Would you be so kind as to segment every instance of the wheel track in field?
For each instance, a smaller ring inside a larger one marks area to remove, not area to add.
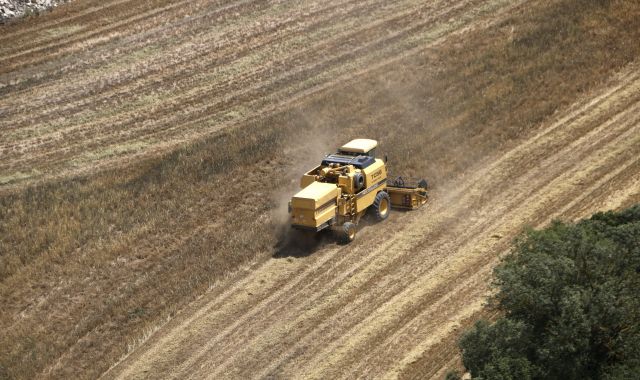
[[[125,29],[137,21],[142,21],[147,17],[151,17],[163,11],[172,9],[171,5],[159,8],[149,3],[143,2],[134,2],[133,8],[125,7],[119,12],[109,13],[104,11],[99,16],[89,20],[82,26],[77,26],[78,30],[71,33],[63,33],[58,36],[52,36],[48,40],[45,36],[44,40],[36,38],[18,46],[14,53],[5,54],[0,61],[3,73],[11,72],[21,65],[32,66],[46,61],[50,61],[63,55],[78,51],[82,48],[81,43],[89,41],[89,46],[97,46],[90,40],[102,35],[108,35],[115,36],[117,31]],[[98,44],[103,43],[109,39],[97,39]],[[47,29],[40,32],[46,33]]]
[[[54,99],[58,105],[70,97],[81,96],[85,93],[99,91],[105,88],[105,83],[122,79],[112,76],[126,73],[122,76],[129,78],[131,66],[137,69],[146,62],[137,55],[145,55],[146,49],[152,49],[154,53],[149,55],[163,59],[162,65],[169,69],[168,59],[176,60],[176,57],[167,56],[164,51],[172,48],[176,56],[184,56],[184,51],[190,48],[197,35],[203,31],[211,31],[211,24],[204,21],[209,17],[216,17],[224,19],[228,30],[241,30],[243,25],[233,26],[234,22],[243,20],[229,20],[242,11],[244,19],[250,19],[254,12],[259,12],[269,8],[263,4],[258,8],[252,1],[245,0],[217,7],[209,4],[198,17],[178,17],[181,21],[158,26],[156,21],[152,24],[136,24],[136,29],[119,32],[123,38],[109,38],[100,46],[93,46],[91,50],[84,49],[77,54],[68,55],[57,60],[0,76],[0,106],[2,102],[2,93],[11,93],[13,98],[19,95],[23,97],[5,108],[5,114],[15,113],[21,105],[36,105],[47,100],[47,94],[55,93],[60,95]],[[70,75],[79,76],[83,79],[79,82],[67,80]],[[14,82],[21,77],[17,83],[1,89],[2,82]],[[113,66],[120,66],[118,73],[113,71]],[[139,74],[144,77],[146,71]],[[209,34],[216,35],[215,30]]]
[[[241,51],[237,50],[237,40],[227,39],[226,43],[217,47],[225,49],[214,53],[209,50],[199,51],[193,55],[187,55],[176,62],[167,63],[164,55],[160,58],[152,57],[153,62],[142,61],[136,65],[152,66],[152,69],[121,79],[121,71],[111,74],[116,83],[110,84],[108,88],[93,89],[102,79],[88,79],[87,83],[82,84],[80,92],[71,91],[72,95],[61,98],[68,102],[72,101],[72,105],[47,111],[37,117],[32,119],[26,116],[15,124],[7,127],[14,129],[22,127],[29,122],[42,122],[44,118],[62,111],[77,111],[88,104],[95,103],[101,103],[119,96],[142,94],[151,90],[174,91],[183,92],[192,87],[195,82],[216,68],[244,58],[257,49],[263,50],[273,44],[285,41],[296,33],[308,33],[326,26],[327,20],[340,21],[345,17],[357,17],[369,9],[360,7],[363,2],[357,2],[358,6],[353,9],[357,13],[348,13],[337,19],[330,12],[340,5],[326,2],[330,6],[311,13],[303,18],[313,22],[300,26],[300,20],[284,20],[270,31],[274,31],[273,35],[259,30],[251,30],[251,37],[257,41],[244,44]],[[294,23],[299,25],[279,35],[277,29]],[[22,110],[17,105],[10,104],[16,110],[7,112],[7,117]],[[214,42],[207,38],[202,41],[198,40],[198,44]],[[62,90],[51,87],[40,91],[50,91],[54,89],[58,92]],[[316,19],[328,12],[328,17]],[[246,72],[242,76],[248,75],[254,72]],[[109,102],[109,105],[118,105],[114,102]],[[267,68],[261,67],[261,73]],[[357,1],[353,0],[344,5]],[[47,105],[35,103],[39,106]],[[203,60],[204,64],[197,62]],[[89,99],[83,98],[89,95]],[[73,101],[80,99],[77,103]]]
[[[11,28],[15,31],[4,33],[0,37],[0,42],[4,42],[3,46],[7,45],[7,42],[16,40],[16,38],[22,37],[27,38],[33,33],[37,34],[40,31],[51,28],[51,27],[72,21],[82,17],[104,11],[104,10],[117,5],[133,1],[134,0],[102,1],[94,0],[96,1],[86,1],[78,3],[78,2],[72,5],[75,9],[85,5],[88,7],[83,10],[81,10],[66,16],[62,16],[48,19],[47,21],[42,21],[30,26],[19,25],[15,24],[6,26],[7,29]],[[92,3],[100,3],[100,5],[94,6],[89,6]],[[12,51],[9,49],[1,51],[3,52]],[[65,6],[67,7],[71,6],[70,4]]]
[[[46,18],[40,18],[35,22],[30,25],[25,26],[17,23],[4,26],[12,31],[4,33],[0,36],[0,42],[14,41],[22,37],[26,39],[34,35],[38,35],[42,31],[58,25],[72,22],[87,16],[94,18],[96,14],[104,12],[110,8],[114,7],[134,1],[135,0],[114,0],[106,1],[94,0],[88,1],[77,2],[70,4],[64,4],[65,10],[72,8],[70,12],[49,14]],[[2,50],[2,52],[8,52],[12,51],[10,46],[7,50]],[[100,4],[91,6],[92,2]],[[85,5],[87,8],[80,8]],[[58,12],[62,11],[58,8]]]
[[[172,376],[241,378],[250,375],[289,377],[294,375],[314,378],[341,377],[347,374],[363,377],[397,377],[422,355],[454,332],[459,323],[480,311],[487,280],[499,254],[508,249],[510,239],[525,225],[542,226],[554,217],[571,218],[581,217],[596,211],[608,196],[602,189],[615,185],[618,205],[640,193],[640,116],[640,78],[635,74],[637,65],[632,65],[599,94],[571,108],[553,123],[503,156],[471,172],[469,176],[448,185],[449,189],[438,189],[430,207],[414,213],[394,217],[389,221],[398,225],[396,236],[375,236],[383,227],[372,226],[361,231],[355,244],[345,247],[331,245],[309,257],[293,261],[269,260],[223,285],[178,317],[105,377],[135,377],[142,374],[152,377],[158,363]],[[444,355],[441,361],[431,363],[425,371],[436,373],[451,360]],[[441,348],[450,352],[450,345]]]
[[[240,11],[232,8],[240,5],[244,5],[248,6],[256,2],[243,1],[241,2],[214,9],[196,17],[190,17],[188,21],[182,21],[177,25],[173,24],[170,28],[166,26],[155,28],[151,26],[139,27],[136,29],[145,31],[127,37],[122,41],[112,41],[109,49],[112,50],[117,47],[119,51],[124,53],[133,52],[141,47],[135,46],[129,46],[134,42],[141,45],[145,44],[144,40],[151,36],[156,36],[163,32],[162,38],[156,39],[153,45],[156,50],[160,47],[173,46],[180,48],[181,45],[189,45],[189,49],[201,37],[193,35],[204,31],[210,31],[211,25],[203,22],[204,19],[214,14],[221,14],[221,16],[233,18],[227,13],[233,13],[229,10]],[[109,53],[106,48],[101,50],[99,54],[91,53],[86,55],[94,60],[98,55],[100,60],[96,62],[82,62],[82,70],[93,68],[97,64],[106,61]],[[246,38],[246,33],[241,31],[247,28],[243,25],[240,26],[231,24],[233,31],[242,33],[242,38]],[[60,72],[54,73],[48,72],[47,77],[49,78],[54,77],[58,79]],[[258,8],[259,12],[271,9],[262,4],[262,8]],[[282,13],[278,16],[286,15],[286,8],[276,11]],[[253,20],[253,16],[243,14],[243,18]],[[171,32],[172,38],[167,38],[166,34]],[[244,41],[231,41],[234,43],[244,43]],[[34,87],[26,87],[30,92]],[[77,70],[79,66],[74,64],[74,69]],[[42,76],[42,69],[39,69],[39,75]],[[328,2],[319,2],[324,6]],[[179,52],[181,57],[186,52]],[[79,56],[76,60],[83,60]],[[255,25],[249,25],[249,27],[255,27]],[[242,21],[234,20],[235,23]],[[125,45],[120,47],[116,44]],[[210,52],[206,49],[204,53]],[[148,29],[153,29],[150,31],[146,31]]]
[[[135,55],[139,50],[149,47],[159,50],[156,54],[162,55],[164,48],[178,49],[182,48],[186,52],[191,46],[193,41],[199,39],[202,34],[215,36],[219,27],[226,31],[233,31],[240,34],[243,29],[250,30],[260,29],[255,25],[243,25],[254,17],[263,16],[271,9],[264,1],[254,0],[240,0],[236,2],[215,7],[216,3],[202,5],[201,14],[187,17],[182,13],[171,17],[181,20],[168,24],[154,20],[150,20],[146,23],[141,23],[130,29],[116,30],[122,37],[106,40],[101,46],[93,46],[91,51],[79,51],[49,63],[35,66],[33,70],[28,69],[23,72],[12,72],[11,78],[17,79],[18,83],[12,86],[14,93],[22,91],[30,91],[40,87],[35,83],[25,83],[34,77],[33,71],[37,73],[36,82],[46,73],[48,79],[47,86],[65,85],[65,77],[72,68],[75,73],[83,74],[88,72],[94,74],[115,61],[127,62],[127,55]],[[8,80],[7,74],[0,75],[0,79]],[[222,24],[211,24],[218,21]],[[95,79],[85,78],[90,81]]]
[[[132,135],[136,133],[140,134],[137,138],[148,138],[153,137],[154,134],[166,139],[166,134],[157,134],[164,129],[156,123],[151,123],[141,130],[135,129],[130,129],[132,121],[122,122],[119,130],[114,127],[113,126],[112,120],[109,120],[108,127],[114,129],[108,131],[104,136],[100,136],[100,138],[92,138],[93,146],[98,146],[102,145],[104,141],[109,141],[112,136],[118,136],[118,138],[113,140],[115,144],[132,140]],[[19,165],[22,166],[30,166],[26,164],[30,159],[31,162],[41,160],[41,161],[56,162],[55,152],[51,152],[46,149],[47,142],[40,137],[35,140],[42,141],[43,142],[35,144],[29,148],[39,150],[40,153],[32,155],[24,153],[24,145],[19,149],[8,147],[5,146],[5,152],[9,151],[9,154],[4,154],[10,156],[12,148],[15,151],[14,156],[21,157],[16,161],[7,160],[7,165],[15,167]],[[180,115],[169,115],[164,121],[164,126],[174,133],[184,134],[184,130],[189,130],[189,125],[180,124],[180,126],[175,126],[177,117],[184,119],[186,115],[182,114]],[[91,146],[83,145],[84,136],[80,136],[79,143],[75,145],[68,146],[62,148],[62,160],[66,157],[72,156],[80,152],[84,152],[91,148]],[[191,114],[200,115],[205,114],[204,119],[212,119],[208,116],[208,111],[212,109],[213,106],[204,106],[199,109],[195,109]],[[403,32],[402,29],[400,35],[393,36],[390,38],[395,38],[402,42],[402,36],[411,32],[413,26],[408,26]],[[346,52],[346,57],[334,63],[334,67],[341,68],[345,59],[348,61],[349,57],[349,53],[353,55],[353,52]],[[95,136],[96,131],[94,129],[83,126],[87,128],[81,132],[87,135]],[[64,139],[70,141],[70,144],[73,144],[74,138],[65,133]],[[183,107],[187,104],[183,102],[177,102],[175,107]],[[196,117],[192,124],[195,123],[201,123],[203,118]],[[378,44],[385,43],[388,39],[384,39],[373,42]],[[229,104],[217,104],[216,107],[221,108],[224,106],[228,108]],[[201,126],[198,124],[190,128],[197,129]],[[422,22],[419,26],[424,28],[426,22]],[[260,114],[262,112],[259,107],[256,114]],[[479,12],[476,10],[471,8],[470,12]],[[276,99],[279,95],[281,99],[282,97],[280,94],[276,93]],[[144,116],[138,119],[141,120],[146,120]],[[384,22],[379,26],[384,28]],[[366,49],[362,49],[365,53],[365,59],[366,57]],[[249,104],[248,106],[254,107],[254,104]],[[144,133],[145,130],[152,132],[149,133]],[[246,88],[240,91],[247,92]],[[290,85],[289,83],[284,83],[285,86]],[[333,75],[333,71],[327,73]],[[62,138],[62,132],[58,132]],[[206,91],[212,92],[207,89],[202,91]],[[267,101],[267,106],[271,105]],[[364,64],[362,65],[366,67],[368,65]],[[394,48],[393,44],[390,48]],[[194,98],[198,98],[198,96],[194,96]],[[200,100],[208,100],[204,99],[200,98]],[[139,133],[143,131],[143,135]],[[446,10],[441,11],[446,13]],[[306,80],[306,77],[301,78]],[[29,147],[27,143],[27,150]],[[464,5],[463,2],[460,6]],[[344,74],[344,69],[342,73]],[[325,82],[329,79],[327,78]],[[292,74],[284,74],[288,75]]]
[[[269,7],[263,4],[260,8],[254,5],[259,1],[239,0],[232,3],[220,5],[216,3],[202,5],[201,14],[193,17],[186,17],[186,9],[177,9],[178,15],[164,14],[162,20],[154,19],[132,25],[118,26],[113,26],[108,35],[112,37],[102,39],[91,46],[91,52],[84,46],[55,59],[48,59],[46,63],[38,64],[28,61],[21,61],[17,63],[21,66],[28,66],[24,70],[9,72],[0,75],[0,80],[7,82],[12,79],[14,83],[8,87],[15,94],[32,91],[43,86],[36,84],[45,76],[47,80],[46,85],[69,84],[65,80],[72,70],[74,74],[84,74],[95,70],[116,60],[127,60],[127,55],[135,54],[140,50],[151,45],[158,49],[170,46],[177,46],[187,44],[197,33],[212,29],[211,24],[205,23],[209,17],[228,18],[234,18],[236,11],[241,11],[249,17],[254,11],[264,10]],[[194,9],[199,2],[190,2],[190,11]],[[180,20],[166,24],[165,17],[169,22],[173,19]],[[133,12],[131,17],[141,17]],[[7,91],[0,89],[0,94]]]
[[[200,96],[203,92],[208,91],[223,91],[229,89],[219,88],[208,88],[202,89],[192,89],[191,93],[198,91],[197,93],[189,97],[188,101],[192,101]],[[345,37],[349,37],[357,34],[356,33],[348,32],[346,33],[342,33],[335,38],[335,43],[339,43],[341,41],[340,38]],[[319,49],[329,44],[322,41],[319,46],[314,46],[313,48]],[[304,53],[300,53],[298,54],[294,54],[292,58],[304,56]],[[313,53],[313,49],[307,49],[305,53],[309,51]],[[368,29],[362,29],[361,32],[366,32]],[[249,80],[256,79],[249,76]],[[260,74],[264,71],[262,70],[257,73]],[[281,71],[286,72],[286,69]],[[215,64],[214,66],[211,68],[215,68]],[[170,76],[169,79],[173,79]]]
[[[128,29],[139,30],[152,29],[145,36],[168,29],[165,23],[181,25],[179,20],[190,11],[195,11],[201,2],[191,2],[184,0],[172,2],[164,6],[159,6],[167,0],[157,0],[160,4],[145,2],[135,2],[136,6],[132,7],[125,6],[118,12],[97,15],[91,24],[81,27],[78,33],[64,34],[58,39],[54,38],[43,43],[37,39],[34,43],[20,46],[16,53],[4,57],[0,62],[3,66],[2,72],[9,72],[20,66],[31,66],[58,58],[81,50],[88,45],[83,43],[89,42],[88,46],[96,47],[109,41],[116,36],[124,35]],[[219,4],[219,9],[223,11],[250,4],[257,0],[237,0],[229,4],[219,3],[213,3],[214,6]],[[202,19],[211,14],[219,13],[214,8],[213,12],[206,12],[195,19]],[[108,39],[98,38],[105,35],[110,36]],[[144,24],[143,28],[138,27],[139,23]],[[171,11],[175,11],[177,15],[171,15]],[[155,17],[162,14],[162,19]]]

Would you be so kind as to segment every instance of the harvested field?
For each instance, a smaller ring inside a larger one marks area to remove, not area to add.
[[[441,342],[457,331],[463,322],[481,312],[491,270],[499,254],[506,251],[512,238],[525,226],[540,226],[554,218],[583,218],[600,209],[619,207],[640,199],[640,85],[638,65],[632,65],[593,97],[578,103],[515,148],[489,162],[477,171],[436,191],[431,207],[406,215],[396,215],[387,223],[393,223],[396,233],[369,228],[362,232],[355,245],[323,247],[305,259],[264,261],[240,273],[219,285],[154,336],[149,342],[108,373],[108,377],[126,378],[165,375],[174,378],[193,377],[197,378],[292,377],[318,378],[425,377],[441,373],[451,361],[451,349]],[[435,347],[450,354],[443,357],[422,356]]]
[[[441,378],[446,369],[458,366],[455,340],[461,329],[482,314],[492,266],[524,226],[542,226],[554,218],[573,219],[640,201],[640,45],[640,3],[616,1],[428,1],[184,1],[76,0],[43,16],[0,27],[0,295],[5,305],[0,312],[0,376],[23,378],[131,378],[364,377]],[[343,247],[326,238],[308,247],[293,243],[282,231],[284,209],[300,172],[338,144],[359,135],[378,139],[395,173],[427,176],[434,186],[431,205],[416,212],[393,214],[384,224],[363,226],[355,243]]]

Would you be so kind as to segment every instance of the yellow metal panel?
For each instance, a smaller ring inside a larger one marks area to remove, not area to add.
[[[371,206],[376,196],[378,191],[373,191],[363,196],[358,198],[356,204],[356,208],[358,212],[363,211],[370,206]]]
[[[355,139],[339,148],[340,151],[358,153],[366,153],[370,151],[375,148],[376,148],[377,144],[377,140],[367,139]]]
[[[399,192],[391,191],[389,192],[391,203],[394,206],[407,206],[411,204],[410,194],[408,199],[407,200],[406,194]]]
[[[340,215],[346,215],[347,213],[347,203],[345,199],[343,198],[339,198],[337,204],[338,204],[338,208],[337,213]]]
[[[330,205],[329,207],[325,207],[317,211],[315,215],[315,219],[316,227],[326,222],[332,218],[336,215],[336,206],[334,205]]]
[[[299,208],[310,209],[314,210],[331,200],[340,196],[340,189],[335,184],[316,182],[314,182],[300,191],[292,197],[292,208]]]
[[[368,188],[374,185],[379,182],[387,179],[387,174],[385,165],[383,161],[377,158],[374,163],[361,171],[365,174],[365,186]]]
[[[326,205],[316,210],[300,208],[293,208],[291,212],[291,223],[307,227],[317,227],[332,219],[336,214],[336,205],[328,202]]]
[[[389,193],[392,206],[398,208],[413,209],[418,208],[425,204],[428,200],[427,191],[421,188],[416,188],[414,189],[410,188],[388,187],[388,193]]]
[[[305,174],[301,179],[300,184],[300,188],[304,189],[306,187],[315,182],[315,176],[313,175]]]
[[[301,180],[300,181],[300,188],[303,189],[312,183],[315,182],[315,177],[319,170],[321,166],[320,165],[310,170],[302,176]]]
[[[353,185],[353,174],[352,174],[348,176],[346,175],[340,175],[338,178],[338,185],[345,190],[343,191],[347,193],[352,193],[354,192]]]
[[[297,198],[292,198],[291,205],[293,209],[298,209],[315,210],[315,202],[313,199]]]
[[[292,209],[291,215],[293,223],[297,224],[306,225],[314,225],[314,210],[300,209]]]

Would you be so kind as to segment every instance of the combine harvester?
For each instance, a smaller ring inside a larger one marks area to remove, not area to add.
[[[354,240],[359,222],[370,207],[378,221],[387,219],[391,207],[403,209],[415,209],[427,203],[427,182],[423,179],[416,183],[410,183],[401,177],[389,181],[387,175],[386,160],[374,158],[377,141],[369,139],[356,139],[339,148],[337,153],[325,156],[320,165],[304,174],[301,179],[301,191],[294,195],[289,204],[289,211],[293,228],[318,232],[331,227],[341,242],[348,243]]]

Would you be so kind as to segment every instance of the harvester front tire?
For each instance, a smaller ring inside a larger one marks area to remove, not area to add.
[[[355,223],[347,222],[338,228],[338,238],[341,243],[346,244],[350,243],[351,242],[355,239],[356,231],[356,227]]]
[[[390,210],[391,204],[390,198],[387,192],[382,191],[377,194],[373,203],[373,207],[376,218],[378,221],[382,221],[388,218]]]

